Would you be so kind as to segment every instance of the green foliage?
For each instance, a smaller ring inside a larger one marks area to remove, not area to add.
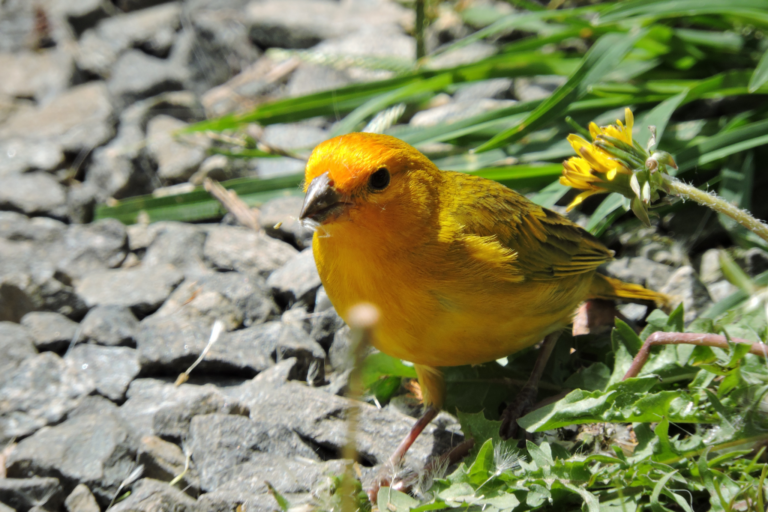
[[[391,510],[425,510],[470,508],[480,510],[664,510],[760,510],[768,465],[757,448],[768,441],[768,421],[760,405],[768,388],[768,368],[765,360],[747,353],[748,345],[732,344],[729,351],[670,345],[653,350],[651,358],[639,377],[623,381],[619,379],[646,337],[657,330],[682,331],[683,311],[680,307],[668,316],[658,311],[650,316],[648,328],[639,336],[620,320],[612,333],[614,373],[609,379],[607,366],[599,361],[565,382],[579,382],[593,390],[575,389],[563,398],[522,418],[519,423],[530,432],[542,432],[521,448],[517,441],[502,441],[498,435],[500,422],[488,419],[483,412],[457,414],[465,435],[476,440],[473,452],[449,476],[435,479],[431,488],[422,490],[420,499],[383,488],[379,495],[379,508],[389,506]],[[764,332],[766,318],[745,314],[728,328]],[[606,424],[628,424],[624,430],[634,434],[628,438],[610,437],[619,429]],[[488,411],[498,406],[495,399],[476,397]],[[568,434],[577,425],[583,425],[575,442]],[[718,319],[710,323],[710,332],[721,332]],[[599,434],[583,435],[591,429]],[[746,313],[746,306],[736,307]]]
[[[239,134],[245,125],[283,123],[323,116],[335,121],[333,135],[362,129],[374,116],[391,107],[405,105],[405,118],[428,107],[439,94],[452,94],[474,82],[498,77],[517,78],[559,74],[565,81],[548,99],[523,102],[429,128],[395,124],[384,131],[426,151],[440,168],[475,173],[532,194],[533,201],[551,208],[569,192],[557,182],[562,160],[574,154],[565,137],[572,132],[584,133],[591,120],[602,126],[622,117],[627,105],[635,111],[635,140],[641,147],[660,148],[674,155],[678,168],[674,173],[703,187],[716,186],[723,197],[748,209],[762,179],[759,164],[768,158],[768,54],[764,30],[768,27],[768,0],[634,0],[548,10],[530,0],[510,0],[521,10],[502,16],[492,4],[468,8],[460,14],[477,31],[416,62],[356,57],[352,64],[396,73],[388,79],[262,104],[250,112],[199,123],[188,130]],[[552,401],[518,420],[534,437],[524,445],[499,439],[499,410],[524,383],[537,353],[529,349],[500,362],[446,369],[447,409],[457,413],[464,434],[476,441],[471,455],[445,476],[438,475],[416,497],[383,487],[376,502],[380,511],[459,509],[493,511],[548,509],[562,511],[765,510],[765,481],[768,469],[761,445],[768,443],[764,396],[768,390],[768,362],[747,352],[748,345],[731,343],[728,350],[674,344],[655,348],[638,377],[622,380],[644,340],[655,331],[713,333],[757,341],[767,339],[768,272],[752,280],[729,259],[722,259],[722,271],[739,289],[684,327],[682,307],[668,315],[654,311],[641,334],[619,320],[609,336],[561,337],[546,369],[538,398]],[[201,189],[185,194],[160,198],[136,197],[98,208],[96,218],[113,217],[132,224],[145,211],[150,220],[203,220],[222,216],[221,207]],[[383,353],[368,357],[361,374],[370,398],[384,403],[401,390],[402,380],[416,378],[413,368]],[[264,180],[242,179],[223,183],[252,206],[282,194],[300,194],[301,175]],[[620,195],[612,194],[589,200],[588,229],[598,236],[621,219],[630,206]],[[504,36],[498,53],[478,61],[441,69],[439,57],[476,42]],[[247,136],[241,148],[223,143],[238,137],[219,137],[210,150],[234,157],[275,158]],[[748,247],[764,243],[723,216],[720,221],[737,245]],[[338,66],[351,63],[303,50],[282,55]],[[320,508],[340,510],[339,481],[332,479]],[[364,495],[357,484],[355,500],[364,509]],[[290,506],[282,496],[274,496],[283,511]],[[305,158],[313,148],[302,148],[294,156]],[[697,206],[676,204],[665,211]],[[655,126],[655,141],[647,127]]]
[[[441,168],[478,173],[527,193],[539,190],[556,181],[562,160],[573,154],[564,137],[593,120],[605,125],[621,117],[624,106],[630,106],[636,114],[635,136],[642,147],[651,139],[647,126],[656,126],[657,146],[675,155],[681,175],[698,183],[720,182],[722,194],[748,208],[750,192],[755,189],[754,162],[764,160],[768,138],[768,114],[763,97],[768,91],[768,60],[763,32],[768,24],[767,0],[707,1],[694,0],[607,2],[597,5],[544,10],[528,0],[514,1],[523,10],[503,15],[492,5],[472,7],[460,12],[463,19],[479,30],[417,61],[386,61],[372,57],[339,58],[309,51],[272,50],[274,59],[294,57],[320,64],[391,70],[391,78],[265,103],[249,112],[206,121],[188,128],[192,131],[225,132],[239,136],[217,138],[211,151],[242,158],[274,158],[276,154],[262,149],[255,140],[240,133],[247,123],[285,123],[322,116],[338,121],[332,128],[333,135],[359,130],[378,113],[394,105],[405,104],[407,116],[427,107],[432,99],[443,93],[451,94],[472,82],[499,77],[511,78],[562,75],[566,82],[545,100],[528,101],[437,126],[415,127],[400,123],[385,131],[429,152],[440,141],[441,154],[430,154]],[[143,210],[151,220],[205,220],[222,216],[221,207],[201,189],[184,194],[160,198],[133,198],[97,208],[96,218],[113,217],[132,224]],[[282,194],[300,194],[301,175],[269,180],[246,178],[223,183],[252,206]],[[448,68],[441,68],[439,59],[474,42],[515,34],[494,56]],[[628,205],[615,196],[607,196],[590,217],[589,229],[599,235],[628,210]],[[740,245],[761,245],[760,239],[733,227],[725,217],[722,221]],[[737,107],[716,109],[695,108],[707,100]],[[244,146],[228,147],[226,140],[244,140]],[[308,156],[311,146],[295,152],[299,158]],[[541,200],[552,205],[552,192]]]

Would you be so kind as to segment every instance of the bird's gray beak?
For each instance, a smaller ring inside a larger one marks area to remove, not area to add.
[[[310,219],[321,223],[333,214],[340,212],[346,203],[343,200],[342,195],[338,193],[326,172],[318,176],[312,180],[307,190],[301,212],[299,218],[301,220]]]

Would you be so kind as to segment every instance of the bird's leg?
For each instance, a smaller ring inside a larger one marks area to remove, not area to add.
[[[648,337],[634,358],[623,380],[637,376],[646,362],[649,356],[649,351],[652,346],[673,344],[691,344],[701,346],[706,346],[719,348],[724,350],[728,350],[728,338],[722,335],[694,333],[666,332],[655,332]],[[768,345],[760,342],[754,343],[748,340],[739,338],[729,338],[732,343],[743,343],[751,345],[750,353],[764,357],[768,357]]]
[[[539,350],[539,353],[530,377],[513,402],[508,405],[501,417],[502,423],[500,430],[500,436],[504,439],[514,438],[518,433],[519,427],[516,421],[524,415],[533,403],[536,397],[538,389],[538,385],[548,361],[560,335],[560,330],[546,336]]]
[[[405,437],[386,463],[381,469],[368,492],[371,503],[376,503],[378,492],[381,486],[388,486],[391,482],[391,475],[398,466],[408,450],[424,429],[439,413],[439,409],[433,406],[429,406],[426,410],[423,415],[416,423]]]

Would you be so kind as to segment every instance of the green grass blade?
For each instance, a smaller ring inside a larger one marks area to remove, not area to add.
[[[686,90],[662,102],[646,114],[639,119],[637,123],[640,127],[640,132],[635,136],[635,140],[639,143],[641,147],[645,148],[650,140],[651,133],[647,126],[655,126],[656,132],[656,140],[660,141],[662,137],[670,118],[674,112],[686,98],[690,91]]]
[[[722,132],[706,139],[678,153],[676,159],[679,167],[676,173],[678,175],[696,167],[736,153],[768,143],[768,120],[762,120],[742,127]]]
[[[451,44],[427,57],[426,64],[435,57],[467,46],[502,32],[508,31],[514,29],[525,29],[533,23],[545,20],[556,19],[572,19],[580,15],[599,11],[605,8],[604,6],[588,6],[578,8],[559,10],[545,10],[527,13],[516,13],[510,14],[496,21],[492,24]]]
[[[674,17],[687,17],[714,14],[733,16],[748,17],[752,23],[768,24],[768,0],[734,0],[726,2],[718,0],[634,0],[616,4],[611,8],[599,15],[598,24],[621,22],[636,17],[658,19]]]
[[[389,107],[394,104],[406,101],[424,93],[433,93],[444,88],[454,82],[451,74],[445,73],[427,80],[415,82],[387,94],[377,96],[360,106],[351,113],[342,121],[335,126],[331,134],[332,137],[352,132],[369,117]]]
[[[142,211],[148,215],[150,222],[165,220],[174,221],[196,221],[219,218],[223,215],[224,211],[220,204],[201,188],[187,193],[162,197],[154,197],[150,195],[136,197],[124,200],[113,206],[99,205],[95,212],[95,220],[106,218],[115,218],[126,224],[136,223]],[[242,178],[220,183],[227,189],[234,190],[243,201],[250,206],[261,204],[271,199],[288,195],[298,195],[302,193],[299,187],[303,179],[303,174],[266,179]]]
[[[624,58],[640,37],[644,36],[647,31],[638,29],[634,34],[628,35],[611,33],[601,37],[584,57],[581,65],[565,84],[556,90],[554,94],[541,104],[523,121],[517,126],[499,134],[477,148],[476,152],[483,152],[510,144],[519,140],[532,131],[540,127],[555,117],[564,116],[568,105],[586,92],[589,85],[598,81]]]
[[[748,92],[753,93],[756,91],[768,81],[768,50],[766,50],[759,61],[758,64],[751,77],[748,86]]]
[[[586,227],[587,230],[594,233],[596,228],[601,225],[604,219],[624,205],[624,198],[622,195],[615,193],[611,193],[603,200],[593,213]]]

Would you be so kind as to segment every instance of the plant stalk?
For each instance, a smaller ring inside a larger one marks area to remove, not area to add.
[[[415,0],[415,28],[416,50],[416,59],[417,61],[425,56],[425,0]]]
[[[708,207],[720,213],[727,215],[749,230],[756,234],[768,243],[768,225],[756,218],[749,212],[739,208],[713,193],[709,193],[687,184],[673,177],[665,176],[665,184],[669,192],[684,198],[690,199],[698,203]]]

